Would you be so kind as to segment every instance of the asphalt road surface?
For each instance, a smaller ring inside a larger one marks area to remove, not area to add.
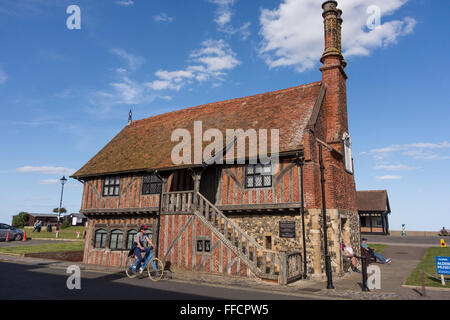
[[[50,267],[48,263],[28,264],[21,264],[6,262],[0,262],[0,299],[88,299],[118,299],[123,300],[130,299],[173,300],[207,300],[211,299],[252,300],[278,300],[311,299],[311,297],[276,293],[258,290],[238,289],[227,287],[216,287],[205,285],[200,285],[172,280],[164,280],[154,283],[147,278],[139,279],[129,279],[122,273],[111,274],[87,271],[81,271],[81,290],[74,289],[69,290],[66,283],[70,274],[66,273],[66,269]]]
[[[413,245],[434,246],[440,246],[440,239],[444,239],[446,243],[450,243],[450,237],[430,236],[425,237],[423,236],[408,236],[404,237],[398,236],[373,235],[372,235],[361,235],[362,238],[367,238],[369,243],[388,243],[402,245],[410,245],[415,244]]]

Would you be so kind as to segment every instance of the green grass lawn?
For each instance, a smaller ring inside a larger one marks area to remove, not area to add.
[[[77,242],[63,243],[57,242],[55,243],[38,245],[34,245],[18,247],[8,247],[0,248],[0,253],[8,253],[17,254],[34,253],[46,252],[69,251],[80,251],[84,250],[84,242]]]
[[[388,246],[389,245],[379,244],[368,244],[370,248],[372,248],[376,250],[376,252],[380,253],[381,254]]]
[[[80,230],[80,239],[83,239],[83,233],[86,228],[81,226],[74,226],[69,228],[61,229],[59,231],[59,237],[57,238],[64,239],[77,239],[77,235],[76,232]],[[56,238],[55,228],[53,227],[51,233],[46,231],[46,227],[42,227],[41,232],[32,232],[33,228],[32,227],[30,228],[26,228],[26,236],[35,239]]]
[[[428,248],[422,261],[411,274],[407,280],[406,285],[414,285],[419,286],[421,285],[420,278],[420,270],[425,270],[423,271],[433,276],[438,279],[433,278],[424,273],[424,280],[425,286],[434,287],[443,287],[440,280],[441,276],[437,274],[435,259],[436,256],[450,256],[450,248],[442,248],[432,247]],[[444,276],[446,284],[445,288],[450,288],[450,276]]]

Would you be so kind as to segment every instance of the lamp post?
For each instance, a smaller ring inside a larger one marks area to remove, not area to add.
[[[321,175],[322,202],[323,208],[322,207],[323,217],[324,246],[325,264],[325,268],[327,279],[327,289],[334,289],[332,278],[332,274],[330,256],[328,252],[327,226],[326,203],[325,204],[326,199],[325,194],[325,186],[324,169],[322,154],[322,146],[319,142],[319,160]]]
[[[153,173],[161,182],[161,187],[159,195],[158,215],[157,216],[157,234],[155,246],[155,256],[158,257],[159,257],[159,247],[160,227],[161,211],[162,205],[163,185],[163,179],[156,169],[154,173]]]
[[[67,181],[67,180],[64,175],[60,180],[60,181],[62,185],[61,194],[59,210],[58,215],[58,225],[60,222],[60,218],[62,206],[63,193],[64,185]]]

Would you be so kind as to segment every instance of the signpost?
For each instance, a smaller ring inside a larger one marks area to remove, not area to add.
[[[450,257],[448,257],[436,256],[436,265],[437,273],[441,275],[441,282],[445,287],[445,282],[444,275],[450,275]]]

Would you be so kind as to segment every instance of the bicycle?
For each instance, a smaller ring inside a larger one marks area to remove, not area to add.
[[[154,258],[152,254],[152,249],[146,258],[145,257],[145,261],[141,265],[140,270],[134,271],[131,267],[136,265],[137,261],[137,257],[132,253],[127,259],[126,269],[125,272],[129,278],[135,278],[138,274],[142,275],[147,266],[148,277],[153,281],[160,281],[163,276],[164,270],[164,266],[161,260]]]

